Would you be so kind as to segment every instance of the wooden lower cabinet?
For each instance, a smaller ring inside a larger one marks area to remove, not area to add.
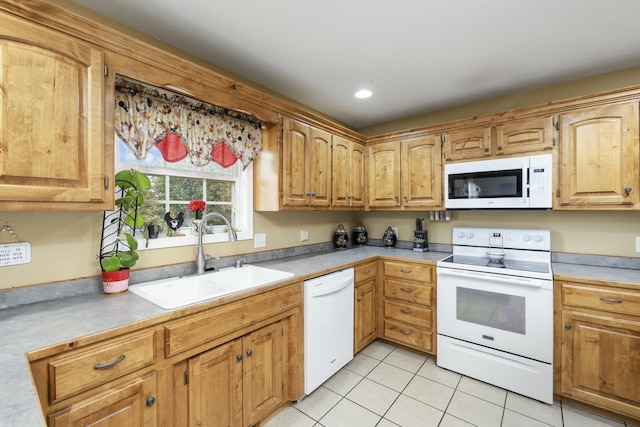
[[[283,401],[283,346],[284,326],[278,322],[194,357],[189,360],[189,425],[202,427],[209,426],[249,426],[256,423],[275,410]]]
[[[354,354],[356,354],[370,343],[377,338],[376,312],[377,302],[377,261],[373,261],[355,267],[354,302]]]
[[[640,372],[640,290],[627,289],[611,284],[605,287],[599,284],[565,281],[556,281],[556,301],[560,303],[560,308],[556,313],[556,334],[560,341],[560,349],[556,348],[556,363],[560,373],[556,376],[555,393],[636,420],[640,420]]]
[[[82,401],[77,402],[62,410],[49,415],[48,421],[49,426],[54,427],[79,426],[111,427],[151,427],[157,425],[156,402],[156,374],[152,372],[142,377],[131,380],[108,391]]]
[[[381,260],[382,270],[382,296],[379,311],[380,315],[379,328],[382,337],[391,341],[429,353],[434,354],[436,350],[435,307],[435,270],[434,265],[426,263],[389,260]]]

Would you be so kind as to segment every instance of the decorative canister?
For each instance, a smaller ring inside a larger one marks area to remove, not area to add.
[[[428,252],[429,250],[428,242],[427,237],[427,230],[415,230],[414,233],[413,247],[413,251],[418,252]]]
[[[383,243],[385,248],[393,248],[396,246],[397,238],[396,234],[391,226],[389,226],[385,232],[383,236]]]
[[[348,241],[348,234],[342,224],[339,224],[334,232],[334,236],[333,240],[335,249],[346,249]]]
[[[358,221],[356,225],[353,230],[353,234],[352,234],[354,246],[365,246],[368,239],[368,235],[365,227],[361,221]]]

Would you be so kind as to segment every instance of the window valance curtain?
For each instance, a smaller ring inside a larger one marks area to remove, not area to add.
[[[162,93],[157,89],[118,77],[116,81],[115,94],[115,132],[125,143],[138,159],[145,159],[149,150],[156,146],[167,162],[176,162],[188,157],[195,166],[204,166],[213,161],[227,168],[240,159],[245,169],[262,149],[262,124],[254,117],[171,93]]]

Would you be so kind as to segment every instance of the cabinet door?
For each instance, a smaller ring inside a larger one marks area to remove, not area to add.
[[[351,145],[351,141],[339,136],[333,136],[332,163],[332,206],[337,207],[346,207],[350,206],[350,189],[351,185],[350,181]]]
[[[189,360],[189,425],[202,427],[209,426],[242,426],[242,379],[243,371],[242,366],[243,352],[241,338],[208,351]]]
[[[284,328],[281,322],[264,327],[242,338],[244,355],[243,360],[243,425],[248,426],[253,425],[268,415],[283,402],[283,370],[283,342]]]
[[[440,135],[431,135],[413,140],[402,141],[402,167],[401,171],[402,181],[401,187],[402,191],[402,206],[409,208],[442,206],[442,181]]]
[[[331,164],[331,157],[332,135],[328,132],[319,129],[311,128],[310,135],[311,146],[309,168],[310,172],[309,179],[310,205],[316,207],[329,207],[331,203],[331,175],[332,171]]]
[[[365,190],[366,186],[365,169],[365,146],[356,142],[352,142],[350,169],[350,200],[351,198],[350,207],[365,207]]]
[[[104,52],[93,46],[57,32],[2,14],[0,18],[0,134],[0,210],[57,210],[64,209],[87,210],[104,210],[113,208],[113,182],[105,190],[105,176],[113,176],[113,137],[105,138],[105,128],[112,129],[105,121],[111,119],[110,114],[105,116]]]
[[[354,317],[354,354],[360,351],[376,338],[377,334],[376,323],[376,281],[375,278],[359,284],[355,288]]]
[[[400,141],[379,144],[367,147],[368,157],[368,195],[369,207],[400,207]]]
[[[289,118],[284,118],[283,123],[282,175],[283,206],[294,207],[304,206],[308,205],[309,198],[308,181],[309,183],[308,166],[311,146],[309,138],[310,129],[308,125]]]
[[[443,152],[445,161],[453,161],[475,159],[479,159],[491,156],[492,134],[492,127],[479,126],[472,128],[454,130],[445,135],[444,140]]]
[[[639,166],[638,135],[638,103],[630,103],[609,105],[563,114],[559,116],[561,137],[559,156],[559,199],[557,207],[576,208],[630,208],[638,205],[640,191],[638,173]]]
[[[609,315],[600,315],[564,310],[562,314],[562,323],[561,392],[568,394],[581,400],[620,413],[640,418],[640,382],[636,380],[640,377],[640,322],[613,318]]]
[[[109,427],[151,427],[157,425],[155,397],[156,393],[156,378],[154,372],[143,377],[132,380],[107,392],[86,400],[74,404],[67,408],[49,415],[49,427],[84,426]]]
[[[509,121],[496,126],[496,135],[494,145],[494,155],[521,155],[542,154],[553,149],[554,145],[554,129],[551,116],[537,117]]]

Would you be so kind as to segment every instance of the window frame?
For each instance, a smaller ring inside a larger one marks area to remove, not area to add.
[[[237,240],[253,240],[253,162],[243,170],[240,162],[236,162],[231,168],[237,168],[237,175],[229,181],[236,181],[232,200],[236,200],[235,206],[231,206],[236,222],[232,218],[228,218],[234,226],[238,227]],[[143,173],[151,175],[164,175],[202,179],[220,179],[221,175],[210,173],[210,177],[203,177],[208,172],[202,173],[195,171],[174,169],[155,166],[150,166],[138,163],[132,163],[120,162],[121,141],[116,134],[115,139],[114,160],[115,172],[133,168]],[[188,224],[184,224],[180,229],[184,236],[160,237],[148,240],[141,234],[135,233],[139,244],[138,251],[196,245],[198,236],[192,234]],[[203,234],[203,244],[229,242],[228,233]],[[179,175],[174,172],[181,172]]]

